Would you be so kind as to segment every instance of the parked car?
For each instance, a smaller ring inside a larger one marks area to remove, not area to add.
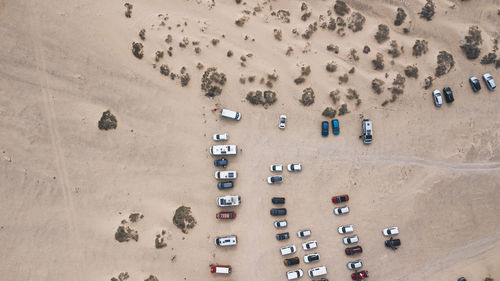
[[[349,196],[346,194],[342,195],[339,195],[332,197],[332,202],[336,204],[337,204],[349,201]]]
[[[296,265],[300,263],[300,259],[298,257],[294,257],[292,258],[288,258],[284,260],[284,265],[287,266],[291,266]]]
[[[224,181],[222,182],[218,182],[217,186],[219,190],[227,189],[235,187],[234,186],[234,185],[233,181]]]
[[[282,216],[286,215],[287,211],[286,212],[286,208],[274,208],[270,210],[270,214],[273,216]]]
[[[211,273],[224,274],[230,274],[231,272],[231,266],[227,265],[210,265],[211,271]]]
[[[281,165],[270,165],[270,171],[273,172],[282,172],[283,170],[283,166]]]
[[[285,129],[286,125],[286,119],[287,119],[286,115],[281,115],[280,118],[279,128],[281,129]]]
[[[348,255],[354,255],[362,253],[363,251],[361,246],[356,246],[354,247],[349,247],[345,249],[345,254]]]
[[[274,222],[275,229],[276,228],[283,228],[287,227],[287,221],[285,220],[278,220]]]
[[[334,209],[334,214],[336,215],[340,215],[349,213],[349,207],[347,206],[341,206],[343,207],[338,207]]]
[[[469,78],[469,81],[474,92],[479,92],[477,91],[481,90],[481,86],[478,78],[473,76]]]
[[[493,78],[489,73],[484,73],[482,77],[487,87],[490,91],[494,90],[496,87],[496,85]]]
[[[362,262],[359,260],[355,260],[357,261],[348,262],[347,265],[348,269],[353,270],[358,269],[362,267]]]
[[[316,253],[312,253],[314,254],[309,254],[304,256],[304,258],[303,258],[305,263],[315,262],[320,260],[320,255]]]
[[[231,212],[218,212],[216,215],[216,219],[234,219],[236,217],[236,213],[233,211]]]
[[[321,267],[317,267],[310,269],[309,269],[308,273],[310,277],[315,277],[328,274],[325,266],[319,266]]]
[[[283,197],[273,197],[272,199],[272,203],[275,204],[285,204],[285,198]]]
[[[443,103],[442,98],[441,92],[438,90],[434,90],[432,94],[433,95],[433,99],[436,107],[440,107],[442,104]]]
[[[318,247],[318,245],[317,241],[313,240],[312,241],[304,242],[302,245],[303,249],[306,250],[310,250]]]
[[[232,236],[220,237],[216,237],[214,241],[217,246],[233,246],[237,245],[237,236],[235,235],[230,235]]]
[[[216,146],[211,146],[210,151],[211,154],[214,155],[236,155],[237,153],[237,145],[214,145]]]
[[[241,202],[241,197],[239,196],[226,195],[228,196],[218,197],[217,198],[217,202],[218,206],[223,207],[238,206]]]
[[[340,129],[340,127],[338,119],[334,119],[330,122],[332,122],[332,131],[333,135],[339,135]]]
[[[391,237],[391,238],[385,241],[385,246],[394,250],[396,250],[401,244],[401,243],[400,239],[393,239],[393,237]]]
[[[215,178],[218,179],[236,179],[237,177],[237,172],[235,171],[216,171],[215,174]]]
[[[349,225],[341,226],[338,227],[338,230],[339,234],[345,234],[350,233],[354,231],[354,228],[352,224]]]
[[[353,280],[362,280],[370,276],[368,276],[368,271],[363,270],[363,271],[356,272],[351,274],[352,281]]]
[[[302,169],[302,165],[300,164],[289,164],[287,167],[288,171],[290,172],[297,171],[301,171]]]
[[[359,241],[358,236],[356,235],[352,235],[354,236],[348,236],[343,238],[343,243],[346,245],[355,244],[353,243],[358,243]]]
[[[279,240],[286,240],[290,238],[289,232],[284,232],[286,233],[280,233],[276,234],[276,239]]]
[[[314,281],[330,281],[326,278],[321,278],[313,280]]]
[[[454,99],[453,93],[450,87],[445,87],[444,89],[443,87],[443,92],[445,100],[447,103],[451,103],[455,100]]]
[[[298,237],[301,238],[307,237],[311,236],[311,231],[307,229],[306,230],[302,230],[297,232]]]
[[[283,180],[282,176],[271,176],[267,178],[267,182],[270,184],[272,184],[281,183]]]
[[[226,133],[222,134],[214,134],[213,136],[213,140],[216,141],[227,141],[228,139],[228,134]]]
[[[399,234],[399,230],[398,227],[394,226],[392,227],[386,228],[382,230],[383,235],[386,236],[396,235]]]
[[[363,139],[363,143],[366,144],[370,144],[372,143],[373,135],[373,131],[372,124],[371,120],[367,119],[363,119],[362,122],[362,133],[361,138]]]
[[[280,249],[281,255],[288,255],[296,252],[296,248],[295,245],[291,245],[289,246],[281,247]]]
[[[241,118],[241,113],[226,109],[222,109],[221,114],[222,117],[227,117],[225,118],[233,119],[239,121]]]
[[[467,281],[465,277],[461,277],[457,279],[459,280],[457,281]]]
[[[328,136],[329,132],[329,123],[327,121],[323,121],[322,124],[321,129],[322,127],[321,134],[321,135],[325,137]]]
[[[226,167],[228,164],[228,160],[225,158],[220,158],[222,159],[218,159],[214,160],[214,166],[219,167]]]
[[[287,272],[286,275],[288,280],[293,280],[299,278],[303,276],[303,271],[300,269],[296,269],[298,270],[292,270]]]

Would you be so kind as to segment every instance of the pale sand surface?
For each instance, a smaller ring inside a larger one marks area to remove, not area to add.
[[[270,15],[268,3],[241,28],[233,23],[245,9],[254,9],[255,0],[239,6],[232,1],[218,1],[211,10],[206,1],[135,1],[131,19],[124,16],[124,1],[24,1],[0,0],[0,206],[0,280],[107,280],[126,270],[133,280],[145,280],[151,273],[164,280],[285,280],[286,270],[278,248],[293,243],[299,248],[298,257],[305,255],[295,231],[310,227],[313,239],[319,242],[320,263],[297,266],[305,271],[315,265],[327,265],[329,281],[351,280],[344,249],[337,226],[352,223],[364,250],[360,257],[372,280],[455,280],[462,275],[474,281],[489,276],[500,280],[500,104],[499,91],[489,92],[484,87],[479,94],[472,94],[467,77],[489,72],[500,81],[499,70],[466,59],[459,46],[470,25],[479,25],[484,39],[481,56],[490,51],[500,28],[499,1],[439,1],[432,22],[417,18],[424,1],[347,1],[351,8],[367,17],[361,32],[346,31],[346,37],[320,28],[311,36],[311,53],[302,53],[306,40],[292,34],[293,27],[301,32],[330,7],[334,1],[309,1],[313,16],[306,22],[300,20],[300,1],[272,1],[273,10],[289,9],[291,23],[285,24]],[[230,142],[243,150],[230,160],[229,169],[239,171],[234,190],[221,192],[215,187],[213,160],[208,151],[215,132],[229,132]],[[359,107],[343,98],[352,113],[339,117],[341,124],[341,136],[320,137],[321,113],[326,106],[333,106],[327,93],[339,88],[343,97],[348,88],[356,88],[363,102]],[[381,78],[389,88],[395,76],[411,63],[419,67],[419,79],[406,78],[405,93],[384,108],[380,104],[391,96],[388,89],[378,96],[369,88],[372,78]],[[185,65],[192,79],[186,88],[162,75],[153,67],[155,50],[167,50],[166,35],[172,33],[174,54],[161,59],[176,73]],[[195,68],[198,62],[226,73],[228,80],[221,95],[210,101],[200,90],[202,71]],[[280,76],[273,88],[279,101],[265,109],[245,101],[247,91],[267,88],[258,80],[275,69]],[[285,196],[291,240],[278,243],[269,210],[272,196]],[[238,216],[234,221],[215,221],[216,195],[241,194],[243,204],[235,209]],[[456,64],[450,73],[434,81],[433,89],[423,90],[423,78],[434,73],[436,56],[441,49],[453,54]],[[132,225],[139,233],[139,242],[118,243],[113,237],[117,227],[132,212],[142,212],[145,218]],[[373,37],[380,22],[390,26],[390,37],[406,50],[392,65],[386,52],[390,43],[377,44]],[[265,182],[270,164],[303,163],[303,172],[292,174],[284,171],[284,184],[272,187]],[[176,208],[183,205],[190,206],[198,224],[185,235],[171,223]],[[455,103],[435,109],[430,90],[449,85],[455,90]],[[403,246],[395,252],[385,248],[381,228],[398,225]],[[349,193],[351,213],[338,218],[332,214],[331,195]],[[360,114],[374,121],[374,143],[367,147],[360,142]],[[243,113],[242,121],[223,120],[211,111],[217,103]],[[117,130],[98,131],[97,121],[108,108],[118,119]],[[215,248],[213,237],[226,234],[238,234],[238,246],[230,249]],[[210,263],[229,264],[234,268],[230,277],[209,274]],[[429,41],[429,51],[418,59],[410,54],[416,38]],[[315,104],[305,108],[298,101],[305,87],[312,87],[316,94]],[[195,54],[193,45],[181,50],[178,45],[183,36],[200,41],[201,54]],[[395,11],[402,4],[409,16],[401,27],[393,26]],[[159,250],[154,248],[154,236],[166,228],[168,247]],[[312,72],[301,85],[293,84],[302,64],[311,66]],[[384,53],[386,70],[374,71],[371,62],[377,52]],[[138,61],[130,51],[132,41],[144,43],[144,58]],[[357,69],[346,84],[338,85],[338,77],[354,65]],[[277,128],[280,113],[289,116],[286,131]],[[257,75],[256,83],[239,84],[239,76]],[[332,59],[339,65],[334,74],[325,71],[325,64]],[[360,60],[355,62],[348,59],[349,48],[357,49]],[[333,43],[341,47],[338,55],[326,51],[326,45]],[[282,28],[283,41],[274,40],[273,28]],[[245,67],[240,66],[239,56],[252,53]],[[169,16],[165,26],[159,26],[159,13]],[[141,28],[146,28],[146,40],[142,42],[137,35]],[[288,45],[295,49],[291,56],[284,55]],[[363,45],[371,46],[370,54],[362,54]],[[215,48],[210,42],[213,37],[221,40]],[[401,28],[410,27],[410,34],[404,35]],[[228,50],[235,52],[232,58],[225,56]]]

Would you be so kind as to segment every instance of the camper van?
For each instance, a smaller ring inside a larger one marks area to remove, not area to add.
[[[363,140],[364,144],[371,144],[372,142],[373,129],[372,128],[372,122],[368,119],[363,119],[362,122],[362,134],[361,136]]]
[[[241,113],[233,111],[226,109],[222,109],[221,114],[222,117],[224,117],[232,119],[239,121],[241,118]]]
[[[211,146],[210,151],[211,154],[214,155],[236,155],[237,153],[237,146],[235,145],[217,145],[215,146]]]

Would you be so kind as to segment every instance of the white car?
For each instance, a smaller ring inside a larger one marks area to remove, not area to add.
[[[280,249],[281,255],[288,255],[296,252],[296,247],[295,245],[291,245],[289,246],[281,247]]]
[[[276,228],[282,228],[287,227],[287,221],[285,220],[278,220],[274,222],[275,229]]]
[[[493,78],[489,73],[485,73],[482,77],[487,87],[490,91],[493,91],[496,87],[496,85]]]
[[[297,232],[297,236],[300,238],[307,237],[311,236],[311,231],[307,229],[306,230],[302,230]]]
[[[360,260],[356,260],[358,261],[348,262],[347,265],[348,269],[353,270],[355,270],[361,268],[363,265],[361,261]]]
[[[237,206],[241,203],[241,197],[236,195],[226,195],[228,196],[218,197],[217,198],[217,202],[218,206],[222,207]]]
[[[343,239],[343,243],[346,245],[355,244],[353,243],[358,243],[359,241],[359,240],[357,235],[353,235],[353,236],[344,237]]]
[[[308,273],[310,277],[315,277],[328,274],[325,266],[320,266],[315,268],[309,269]]]
[[[302,245],[303,249],[306,250],[310,250],[318,247],[318,245],[317,241],[313,240],[313,241],[304,242]]]
[[[268,177],[267,180],[268,183],[271,184],[281,183],[283,179],[282,176],[270,176],[272,177]]]
[[[282,172],[283,170],[283,166],[281,165],[270,165],[270,171],[273,172]]]
[[[214,134],[213,136],[213,140],[216,141],[224,141],[228,140],[228,134],[226,133],[222,134]]]
[[[339,226],[338,229],[339,234],[343,234],[352,233],[354,230],[354,228],[352,224],[351,225]]]
[[[301,171],[302,169],[302,165],[300,164],[289,164],[287,167],[288,171],[292,172],[293,171]]]
[[[434,90],[432,94],[433,94],[433,96],[434,102],[436,107],[440,107],[442,104],[443,103],[442,96],[441,92],[438,90]]]
[[[320,255],[316,253],[312,253],[314,254],[309,254],[304,256],[304,258],[303,258],[305,263],[315,262],[320,260]]]
[[[349,213],[349,207],[347,206],[341,206],[343,207],[338,207],[334,209],[334,214],[336,215],[340,215]]]
[[[398,227],[394,226],[393,227],[389,227],[382,230],[383,235],[386,236],[396,235],[399,234],[399,231]]]
[[[292,270],[287,272],[286,275],[288,280],[291,280],[299,278],[303,276],[303,271],[300,269],[296,269],[298,270]]]
[[[218,179],[236,179],[237,177],[237,172],[235,171],[216,171],[215,174],[215,178]]]
[[[281,129],[285,129],[286,125],[286,119],[287,119],[286,115],[281,115],[280,117],[280,121],[279,128]]]
[[[232,236],[220,237],[216,237],[215,240],[215,244],[218,246],[233,246],[237,245],[237,236],[235,235],[230,235]]]

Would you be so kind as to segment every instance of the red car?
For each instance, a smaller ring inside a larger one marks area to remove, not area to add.
[[[234,219],[236,217],[236,213],[233,211],[229,212],[220,212],[216,214],[216,218],[219,219]]]
[[[368,271],[363,270],[363,271],[352,273],[351,276],[352,280],[361,280],[368,277]]]
[[[349,197],[346,193],[345,195],[340,195],[332,197],[332,202],[336,204],[337,204],[349,201]]]
[[[231,266],[227,265],[212,265],[214,264],[210,265],[211,271],[211,273],[222,274],[230,274],[232,270]]]
[[[345,249],[346,256],[347,255],[354,255],[362,253],[362,251],[363,251],[361,246],[357,246],[353,247],[349,247]]]

